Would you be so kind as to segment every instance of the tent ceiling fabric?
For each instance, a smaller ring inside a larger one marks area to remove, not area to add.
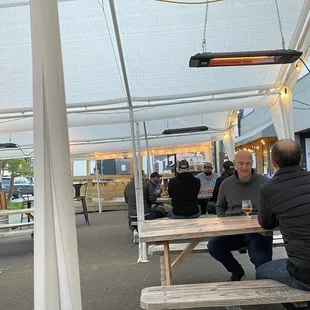
[[[174,145],[176,146],[188,143],[198,143],[213,140],[220,140],[224,131],[227,127],[226,121],[231,113],[227,112],[222,112],[209,115],[191,116],[179,118],[150,121],[146,122],[149,142],[150,147],[155,147]],[[69,128],[69,136],[71,147],[71,155],[87,155],[92,158],[92,152],[130,151],[131,147],[130,126],[128,122],[123,124],[103,125],[84,127],[73,127]],[[18,144],[24,149],[26,154],[32,152],[33,136],[32,130],[27,132],[19,132],[7,134],[0,134],[0,141],[5,142],[11,141]],[[197,126],[198,125],[204,125],[209,127],[209,131],[192,134],[187,134],[179,136],[163,136],[162,132],[166,129],[180,128]],[[0,158],[8,158],[8,156],[21,157],[21,151],[17,148],[16,150],[1,150],[0,154]],[[145,147],[144,135],[144,131],[142,123],[140,124],[141,142],[142,149]]]
[[[229,129],[229,111],[272,104],[278,95],[267,95],[258,91],[274,88],[281,66],[264,66],[190,69],[188,63],[191,55],[201,51],[205,5],[176,5],[147,0],[115,0],[129,82],[133,99],[135,121],[147,121],[148,132],[153,135],[161,134],[169,119],[169,126],[175,123],[177,127],[198,126],[202,124],[202,114],[204,125],[220,129]],[[59,11],[66,95],[71,142],[123,138],[129,136],[129,116],[119,68],[118,55],[108,1],[103,1],[108,28],[101,8],[96,0],[64,0],[59,2]],[[29,6],[22,0],[9,1],[0,0],[0,36],[1,46],[0,69],[0,106],[1,142],[9,141],[7,133],[11,133],[11,141],[29,147],[25,153],[32,148],[32,69]],[[207,26],[207,50],[212,52],[275,49],[281,48],[281,39],[274,0],[225,0],[209,5],[209,16]],[[290,44],[305,0],[280,0],[279,6],[286,46]],[[88,156],[92,152],[106,152],[130,145],[127,141],[71,146],[72,155],[77,154]],[[183,142],[201,142],[211,139],[221,139],[221,133],[206,133],[202,141],[202,135],[183,137]],[[150,145],[169,143],[175,138],[150,139]],[[15,157],[20,151],[0,151],[1,158],[11,154]],[[31,114],[22,113],[27,108]],[[175,105],[167,105],[172,99]],[[222,92],[222,101],[217,97]],[[79,107],[79,111],[74,111],[73,107]],[[176,140],[181,142],[181,136]]]

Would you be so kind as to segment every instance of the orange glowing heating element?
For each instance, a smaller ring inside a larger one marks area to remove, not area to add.
[[[212,58],[210,61],[209,66],[230,66],[247,65],[251,65],[268,64],[277,63],[280,57],[278,56],[245,56],[243,57],[230,57],[216,58]]]

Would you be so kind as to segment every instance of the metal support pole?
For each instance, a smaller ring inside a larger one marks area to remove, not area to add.
[[[100,198],[100,189],[99,176],[99,172],[97,164],[97,158],[95,161],[96,173],[97,187],[97,191],[98,203],[99,213],[102,213],[101,196]]]
[[[174,154],[174,163],[175,173],[174,171],[176,177],[177,173],[177,154]]]
[[[148,141],[147,130],[146,126],[146,122],[144,120],[143,122],[145,138],[146,147],[147,155],[147,172],[149,175],[149,177],[152,172],[151,163],[150,151]]]
[[[137,159],[137,163],[138,167],[137,171],[138,187],[136,191],[137,214],[138,220],[138,229],[140,232],[143,227],[145,218],[144,209],[143,185],[143,180],[141,162],[141,158],[140,137],[140,130],[139,123],[136,123],[136,141]],[[147,250],[146,243],[139,243],[140,254],[138,262],[148,262],[147,255]]]
[[[114,0],[109,0],[109,2],[111,13],[114,29],[118,50],[123,77],[127,100],[129,111],[130,123],[132,147],[133,161],[134,170],[135,190],[136,197],[140,196],[139,195],[139,191],[144,190],[138,182],[138,169],[137,154],[135,138],[134,118],[132,98],[131,96],[129,84],[123,52],[121,39],[118,24],[115,6],[114,4]],[[143,260],[144,255],[141,246],[139,246],[139,257],[138,262]],[[136,214],[144,218],[144,210],[142,207],[143,213],[142,215]],[[137,206],[137,212],[141,209]]]

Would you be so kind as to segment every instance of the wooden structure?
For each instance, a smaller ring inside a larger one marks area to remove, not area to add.
[[[238,217],[227,218],[209,217],[181,220],[165,219],[153,221],[146,221],[143,228],[139,233],[140,239],[141,242],[158,243],[162,243],[164,247],[164,269],[166,282],[167,286],[172,284],[172,274],[181,263],[194,249],[200,242],[207,238],[215,236],[240,234],[249,233],[253,233],[272,234],[272,231],[266,231],[259,225],[256,216],[252,216],[252,218]],[[170,241],[177,241],[191,240],[188,244],[175,260],[172,264],[171,262],[170,249]]]
[[[249,305],[260,305],[299,302],[306,302],[310,300],[310,292],[299,290],[289,287],[282,283],[270,280],[255,280],[253,281],[227,282],[219,283],[194,284],[153,287],[146,288],[142,290],[141,298],[140,302],[141,308],[149,310],[170,309],[190,309],[216,307],[225,307]]]
[[[148,248],[148,254],[151,255],[159,255],[160,257],[161,284],[162,286],[166,285],[164,258],[164,246],[162,245],[150,245]],[[174,243],[169,246],[170,255],[178,255],[182,253],[189,244],[187,243]],[[193,254],[202,253],[208,253],[208,243],[206,240],[205,242],[201,242],[193,249],[191,253]],[[284,241],[283,243],[282,235],[274,235],[273,238],[273,247],[279,247],[284,246]],[[247,253],[246,249],[240,249],[239,252],[242,253]]]
[[[25,223],[7,224],[1,224],[0,227],[0,238],[5,237],[10,237],[26,235],[31,235],[33,238],[34,230],[33,228],[34,222],[33,223],[34,217],[34,210],[32,207],[31,209],[27,208],[28,209],[7,210],[0,210],[0,216],[7,216],[19,214],[21,215],[25,214],[28,218],[29,222]],[[28,228],[26,229],[21,230],[24,226]],[[20,230],[15,230],[15,229],[20,228]]]

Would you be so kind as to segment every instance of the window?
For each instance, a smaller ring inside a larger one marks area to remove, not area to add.
[[[254,110],[254,108],[247,108],[243,110],[243,113],[242,118],[246,117],[247,116],[253,112]]]

